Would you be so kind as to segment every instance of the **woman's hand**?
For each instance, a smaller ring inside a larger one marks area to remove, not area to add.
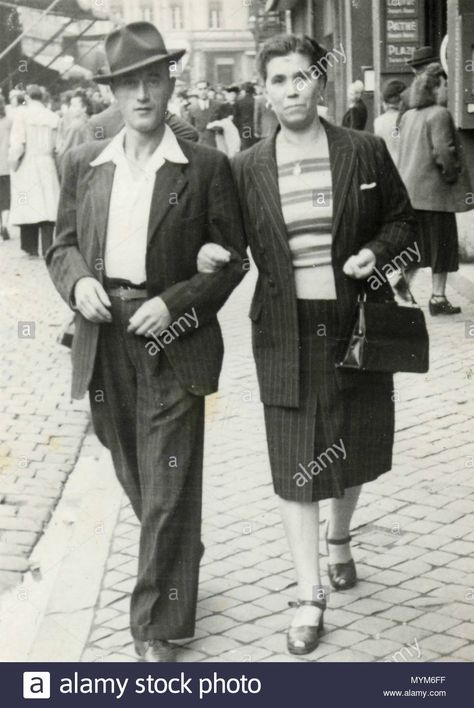
[[[197,257],[197,268],[199,273],[212,273],[216,272],[225,266],[231,260],[231,253],[218,244],[214,243],[208,243],[201,247]]]
[[[145,336],[149,337],[160,334],[171,322],[171,315],[164,301],[158,296],[144,302],[130,319],[127,332],[140,336]]]
[[[365,248],[360,250],[358,254],[350,257],[345,263],[343,267],[343,272],[348,276],[357,279],[366,279],[373,273],[376,263],[376,258],[374,253],[369,249]]]

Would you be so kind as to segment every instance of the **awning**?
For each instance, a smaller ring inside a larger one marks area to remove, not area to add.
[[[98,6],[93,0],[57,0],[48,12],[49,15],[53,15],[67,17],[77,20],[86,19],[107,19],[109,15],[106,8]],[[47,10],[52,4],[54,0],[0,0],[0,5],[19,8],[23,7],[37,10],[42,12]]]
[[[265,7],[265,12],[281,12],[294,9],[294,7],[302,0],[267,0]]]

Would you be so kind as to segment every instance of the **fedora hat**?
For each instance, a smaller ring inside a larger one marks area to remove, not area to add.
[[[105,49],[108,65],[108,70],[93,77],[94,82],[102,84],[108,84],[115,78],[129,73],[146,66],[160,62],[168,62],[177,61],[186,53],[185,49],[179,50],[169,53],[166,48],[162,35],[153,24],[146,22],[134,22],[114,30],[105,39]]]
[[[432,47],[430,46],[424,46],[419,48],[415,49],[413,56],[411,60],[407,61],[407,64],[413,67],[418,67],[429,64],[433,62],[439,61],[439,57],[436,56]]]

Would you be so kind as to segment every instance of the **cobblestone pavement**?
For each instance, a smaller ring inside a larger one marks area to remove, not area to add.
[[[205,464],[204,525],[205,554],[202,563],[196,637],[180,643],[177,661],[474,661],[474,446],[473,442],[474,388],[473,340],[466,336],[465,320],[474,320],[474,306],[464,297],[450,290],[448,294],[463,306],[463,314],[454,318],[428,318],[432,344],[431,367],[428,375],[400,375],[396,377],[397,431],[393,470],[365,488],[353,524],[353,549],[361,582],[350,591],[330,594],[326,619],[326,632],[316,652],[300,660],[287,655],[285,645],[285,630],[292,615],[286,604],[294,597],[294,576],[271,484],[266,452],[262,412],[251,354],[247,310],[253,283],[249,275],[222,312],[226,355],[220,393],[208,399]],[[136,571],[138,525],[125,498],[113,538],[88,642],[81,660],[135,661],[128,625],[129,596]],[[430,290],[429,273],[421,272],[415,283],[415,295],[426,304]],[[322,504],[324,518],[328,504]]]
[[[57,344],[56,338],[69,313],[54,289],[42,259],[30,259],[22,256],[17,235],[9,241],[0,243],[2,304],[0,319],[0,336],[2,343],[2,362],[0,378],[0,592],[7,587],[18,584],[29,565],[28,559],[60,496],[63,486],[74,466],[89,422],[88,406],[82,402],[70,403],[70,358],[67,350]]]

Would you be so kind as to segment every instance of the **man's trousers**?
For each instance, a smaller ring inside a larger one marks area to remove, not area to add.
[[[204,397],[195,396],[184,389],[177,379],[162,349],[153,357],[145,346],[150,340],[126,332],[129,320],[144,300],[125,301],[112,297],[112,311],[113,323],[101,325],[94,375],[89,390],[94,426],[100,441],[110,449],[116,473],[141,524],[137,581],[131,597],[130,622],[132,636],[137,640],[185,638],[194,635],[200,557],[202,553],[201,532],[202,475],[204,420]]]

